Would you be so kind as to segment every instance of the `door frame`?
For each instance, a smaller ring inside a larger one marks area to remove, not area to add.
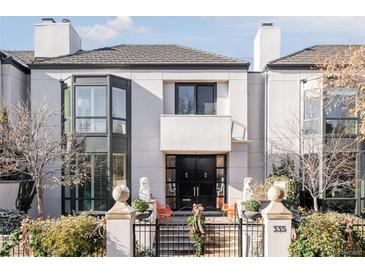
[[[223,199],[223,203],[227,203],[227,192],[228,194],[227,185],[228,187],[227,178],[228,178],[227,173],[227,154],[165,154],[165,190],[166,204],[170,206],[173,211],[179,210],[177,206],[178,206],[178,195],[177,176],[176,157],[179,156],[193,157],[206,156],[216,156],[215,167],[214,166],[216,174],[218,170],[223,170],[223,182],[218,182],[217,177],[215,183],[216,188],[215,199],[217,205],[217,198]],[[217,190],[217,184],[223,184],[222,189],[223,187],[223,195],[219,194]],[[218,156],[223,157],[223,166],[217,166],[217,160]],[[173,166],[168,163],[168,157],[174,157]],[[171,194],[169,191],[169,189],[173,189],[175,193]],[[169,180],[171,176],[173,178]]]

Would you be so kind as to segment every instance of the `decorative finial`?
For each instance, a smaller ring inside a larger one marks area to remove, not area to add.
[[[271,201],[279,202],[282,201],[285,195],[285,194],[282,188],[278,186],[274,185],[270,187],[268,191],[268,199]]]
[[[125,185],[119,185],[115,187],[112,193],[113,199],[117,202],[126,203],[126,202],[130,196],[130,192],[129,188]]]

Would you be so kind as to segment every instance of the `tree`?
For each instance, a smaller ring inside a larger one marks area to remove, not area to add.
[[[68,185],[77,184],[81,184],[89,179],[89,174],[90,164],[88,160],[88,156],[85,152],[85,144],[83,139],[71,134],[60,136],[59,131],[59,127],[55,126],[55,121],[58,121],[59,117],[56,111],[51,111],[46,104],[35,105],[32,112],[24,103],[16,103],[9,113],[9,117],[4,122],[0,123],[0,176],[7,176],[10,174],[20,174],[28,176],[34,181],[37,193],[37,208],[40,219],[45,217],[44,206],[44,190],[51,188],[58,184]]]
[[[339,50],[334,54],[326,56],[317,56],[317,61],[316,68],[318,68],[322,75],[322,87],[332,99],[336,98],[334,92],[339,89],[352,89],[356,94],[356,100],[353,100],[347,104],[347,109],[354,116],[359,117],[358,136],[359,139],[364,139],[365,133],[365,75],[365,46],[350,46],[344,49]]]
[[[280,160],[282,165],[287,166],[281,168],[286,170],[295,181],[302,181],[304,187],[308,192],[312,198],[315,211],[319,211],[318,200],[322,195],[335,188],[353,188],[356,183],[355,177],[356,171],[356,157],[358,154],[356,138],[351,138],[342,132],[332,135],[328,135],[324,138],[314,131],[309,131],[301,127],[299,118],[295,118],[287,123],[288,127],[284,129],[280,129],[274,134],[275,138],[270,139],[272,154],[275,158],[274,161]],[[301,147],[298,146],[299,142]]]

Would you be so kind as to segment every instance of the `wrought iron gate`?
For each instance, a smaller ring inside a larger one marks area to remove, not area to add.
[[[243,256],[248,257],[263,256],[264,246],[264,228],[263,224],[240,217],[237,221],[229,222],[217,222],[205,224],[205,234],[203,240],[203,252],[202,256],[209,257],[239,257]],[[133,226],[134,234],[134,256],[155,256],[159,257],[186,256],[195,256],[195,250],[194,243],[190,238],[188,225],[184,222],[176,222],[169,220],[162,222],[158,222],[158,220],[143,220],[141,221],[136,221]]]

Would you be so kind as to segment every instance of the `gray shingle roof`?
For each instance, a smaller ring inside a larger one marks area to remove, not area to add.
[[[40,60],[35,60],[33,64],[41,65],[44,64],[64,64],[68,65],[73,64],[86,65],[90,64],[107,65],[181,65],[189,65],[193,64],[210,65],[248,65],[248,62],[242,60],[221,55],[209,52],[178,45],[122,45],[107,47],[86,51],[82,51],[73,54]]]
[[[17,51],[14,50],[10,51],[6,51],[13,56],[18,58],[26,64],[29,64],[33,62],[34,60],[34,51],[28,50],[21,50]]]
[[[338,53],[345,55],[347,49],[348,49],[349,45],[314,45],[316,46],[309,47],[293,53],[277,59],[272,61],[268,63],[268,67],[281,66],[312,66],[318,63],[318,57],[320,56],[325,58]],[[355,45],[351,47],[359,47],[363,45]]]

